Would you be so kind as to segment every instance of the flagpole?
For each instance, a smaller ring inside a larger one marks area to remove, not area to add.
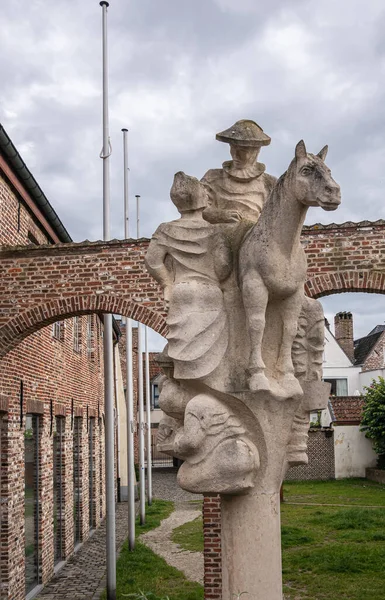
[[[135,478],[134,455],[134,413],[133,390],[133,373],[132,350],[132,322],[130,318],[126,318],[126,395],[127,417],[127,491],[128,513],[128,546],[131,551],[135,549]],[[123,135],[124,176],[124,231],[125,239],[129,239],[129,206],[128,183],[128,152],[127,129],[122,129]]]
[[[142,340],[142,325],[138,321],[138,393],[139,415],[139,455],[140,499],[140,523],[141,525],[145,524],[145,467],[144,436],[144,409],[143,386],[143,363]]]
[[[151,418],[151,394],[150,381],[149,362],[148,339],[148,329],[146,325],[145,330],[145,365],[146,387],[146,402],[147,424],[147,495],[148,506],[151,506],[152,502],[152,441]]]
[[[104,351],[104,383],[105,405],[105,478],[106,500],[106,551],[107,573],[107,600],[116,600],[116,544],[115,521],[115,492],[114,469],[115,460],[114,453],[114,402],[113,361],[112,314],[104,314],[104,323],[103,345]],[[103,148],[100,156],[103,160],[103,239],[107,242],[110,238],[110,185],[109,162],[111,151],[109,136],[108,103],[108,72],[107,37],[107,9],[110,4],[104,0],[99,3],[102,8],[102,41],[103,63]]]
[[[143,362],[142,339],[142,325],[138,321],[138,395],[139,421],[138,425],[139,459],[139,479],[140,495],[139,504],[140,524],[145,524],[145,462],[144,439],[144,430],[145,426],[144,417],[144,405],[143,382]],[[136,200],[137,240],[140,236],[139,228],[140,218],[139,205],[140,195],[135,195]]]

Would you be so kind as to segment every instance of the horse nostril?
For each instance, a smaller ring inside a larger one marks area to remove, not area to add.
[[[325,186],[325,192],[330,195],[333,194],[338,194],[339,192],[339,187],[337,186]]]

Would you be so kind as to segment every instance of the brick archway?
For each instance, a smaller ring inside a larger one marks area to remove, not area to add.
[[[110,313],[131,318],[148,326],[165,337],[167,328],[164,316],[157,311],[132,300],[124,298],[115,298],[107,295],[89,296],[79,295],[65,298],[59,301],[52,301],[33,307],[14,318],[1,328],[0,339],[0,359],[4,356],[30,334],[56,321],[74,316],[95,313]]]
[[[0,252],[0,357],[4,356],[30,334],[55,321],[76,315],[95,313],[111,313],[126,316],[144,323],[162,335],[166,333],[165,312],[162,290],[147,272],[144,263],[144,257],[149,244],[149,240],[115,240],[110,242],[88,242],[32,247],[3,247]]]
[[[376,293],[385,294],[385,274],[377,271],[373,272],[363,272],[352,270],[344,270],[346,271],[333,272],[311,277],[307,281],[305,285],[305,291],[307,295],[314,298],[318,298],[332,294],[348,292],[355,292]]]
[[[145,270],[144,257],[148,247],[149,239],[102,242],[87,242],[34,247],[0,248],[0,358],[12,349],[29,334],[56,320],[74,315],[95,312],[106,312],[124,315],[140,321],[162,334],[166,333],[165,312],[162,290]],[[306,226],[300,238],[308,258],[308,279],[306,285],[307,294],[315,298],[335,293],[357,291],[373,293],[385,293],[385,221]]]

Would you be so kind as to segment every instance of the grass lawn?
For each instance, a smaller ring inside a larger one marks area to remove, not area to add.
[[[291,600],[385,600],[384,578],[385,550],[385,486],[364,480],[340,480],[325,482],[292,482],[284,484],[284,495],[286,503],[282,505],[282,535],[284,594]],[[200,518],[174,530],[173,540],[188,550],[203,550],[202,522]],[[364,508],[368,506],[380,506],[384,508]],[[314,506],[310,504],[323,504],[327,506]],[[329,506],[339,504],[348,506]]]
[[[117,562],[117,600],[122,600],[130,597],[135,600],[136,595],[140,597],[140,592],[145,593],[149,600],[158,600],[163,599],[167,596],[172,600],[203,600],[203,589],[201,585],[188,581],[181,572],[167,564],[164,559],[155,554],[137,539],[134,553],[129,551],[127,541],[124,545]],[[136,529],[138,535],[159,526],[160,521],[168,517],[173,510],[173,503],[161,500],[155,500],[152,505],[146,509],[146,525],[142,526],[138,525]],[[100,598],[106,600],[106,592]]]

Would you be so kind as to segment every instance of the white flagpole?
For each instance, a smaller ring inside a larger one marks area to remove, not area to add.
[[[138,321],[138,394],[139,416],[138,432],[139,450],[139,468],[140,500],[140,524],[145,524],[145,462],[144,439],[144,429],[145,425],[144,418],[143,376],[143,363],[142,340],[142,325]],[[140,215],[139,210],[139,203],[140,195],[136,195],[137,227],[137,240],[140,237],[139,228]]]
[[[114,469],[115,460],[114,453],[114,404],[113,359],[112,314],[104,314],[104,335],[103,339],[104,353],[104,378],[105,400],[105,468],[106,474],[105,478],[106,494],[106,551],[107,573],[107,600],[116,600],[116,546],[115,523],[115,492]],[[109,3],[101,0],[102,14],[102,38],[103,60],[103,148],[101,154],[103,161],[103,239],[107,242],[110,238],[110,192],[109,159],[111,152],[109,136],[108,105],[108,79],[107,40],[107,9]]]
[[[139,239],[140,235],[139,228],[140,230],[140,212],[139,207],[140,195],[135,195],[136,200],[137,226],[137,239]]]
[[[144,440],[144,409],[143,386],[143,364],[142,341],[142,325],[138,321],[138,392],[139,414],[139,429],[138,433],[139,437],[139,452],[140,498],[140,523],[141,525],[145,524],[145,463]]]
[[[146,387],[146,402],[147,424],[147,495],[148,505],[151,506],[152,502],[152,450],[151,446],[152,442],[151,417],[151,394],[150,381],[149,362],[148,339],[148,329],[146,325],[145,330],[145,365]]]
[[[132,351],[132,322],[130,318],[126,318],[126,381],[127,433],[127,490],[128,512],[128,542],[129,550],[134,550],[135,546],[135,478],[134,455],[134,413],[133,390],[133,374]],[[129,239],[129,206],[128,183],[128,152],[127,129],[122,129],[123,135],[124,177],[124,231],[125,239]]]

